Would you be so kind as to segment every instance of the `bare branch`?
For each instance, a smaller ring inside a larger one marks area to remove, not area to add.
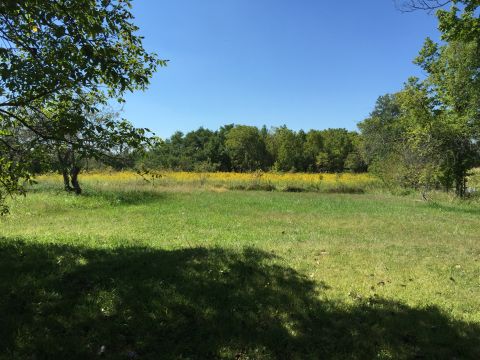
[[[424,11],[431,13],[438,9],[442,8],[449,4],[453,2],[452,0],[394,0],[395,5],[397,9],[403,12]]]

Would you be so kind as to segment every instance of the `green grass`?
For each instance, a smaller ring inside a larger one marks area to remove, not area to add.
[[[336,194],[186,190],[178,191],[112,191],[90,188],[80,198],[46,188],[12,202],[11,215],[0,220],[0,359],[80,359],[97,358],[100,347],[105,346],[104,357],[111,359],[392,359],[480,359],[480,204],[443,201],[428,204],[417,197],[397,197],[381,194]]]

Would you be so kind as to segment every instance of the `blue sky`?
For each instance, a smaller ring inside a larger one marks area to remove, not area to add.
[[[356,124],[367,116],[379,95],[399,90],[410,75],[422,76],[421,71],[412,62],[427,36],[438,39],[437,24],[435,17],[424,12],[402,13],[397,10],[392,0],[349,0],[337,1],[315,0],[141,0],[133,1],[133,11],[147,50],[155,52],[162,58],[170,60],[168,67],[159,69],[147,91],[127,95],[123,115],[137,126],[151,128],[158,136],[167,137],[177,130],[185,132],[196,129],[201,126],[214,129],[229,123],[275,126],[285,125],[295,130],[322,129],[332,127],[356,128]]]

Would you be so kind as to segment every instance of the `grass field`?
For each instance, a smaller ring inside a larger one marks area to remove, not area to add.
[[[415,196],[398,197],[380,193],[351,194],[303,193],[228,190],[226,186],[175,186],[173,181],[155,187],[132,180],[91,175],[82,178],[86,193],[79,197],[63,193],[59,178],[44,177],[33,192],[12,202],[11,215],[0,220],[0,359],[96,359],[100,353],[111,359],[480,359],[480,203],[440,200],[426,203]]]
[[[371,175],[365,174],[324,174],[302,173],[266,173],[262,172],[248,173],[237,173],[221,172],[205,173],[161,171],[148,174],[142,177],[134,172],[127,171],[123,172],[108,172],[90,173],[85,176],[81,176],[81,180],[86,186],[99,190],[118,190],[122,191],[129,190],[135,191],[155,188],[184,189],[200,188],[218,190],[257,190],[291,192],[351,193],[362,193],[382,187],[380,181]],[[38,178],[44,187],[58,188],[58,184],[61,180],[60,175],[49,174]]]

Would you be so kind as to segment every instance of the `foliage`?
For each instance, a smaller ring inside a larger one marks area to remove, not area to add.
[[[160,139],[148,153],[148,156],[139,160],[140,163],[149,168],[166,169],[189,171],[227,171],[231,169],[230,160],[225,145],[225,135],[233,125],[227,125],[214,132],[208,129],[200,128],[195,131],[190,132],[184,135],[182,132],[177,131],[169,138],[165,140]]]
[[[105,108],[101,110],[97,107],[99,100],[91,94],[83,94],[79,96],[72,94],[64,94],[60,99],[46,102],[42,113],[46,116],[25,116],[29,126],[22,128],[21,124],[4,122],[3,127],[11,131],[11,135],[8,140],[9,144],[19,149],[26,148],[35,148],[36,159],[40,162],[33,171],[40,172],[54,169],[63,175],[65,190],[81,194],[81,188],[78,181],[78,174],[88,160],[97,160],[118,167],[127,163],[131,160],[129,165],[133,167],[132,150],[137,149],[142,149],[153,140],[145,137],[149,129],[136,129],[125,119],[118,119],[118,114]],[[21,159],[27,163],[33,159],[33,154],[28,155]],[[23,129],[20,133],[15,129]]]
[[[289,171],[302,170],[304,166],[303,165],[303,149],[304,143],[302,134],[298,134],[284,126],[273,129],[267,138],[267,145],[270,155],[274,159],[273,169],[279,171]]]
[[[132,22],[133,16],[130,11],[131,0],[38,1],[34,0],[19,1],[7,0],[0,3],[0,120],[2,127],[0,138],[3,144],[10,141],[9,136],[27,131],[36,136],[27,136],[27,142],[16,141],[16,146],[22,147],[22,163],[32,163],[35,159],[28,156],[28,144],[53,141],[71,147],[68,136],[79,131],[85,136],[92,135],[92,129],[84,128],[86,118],[110,97],[123,101],[124,92],[145,88],[157,66],[167,64],[144,50],[141,37],[136,34],[137,28]],[[1,184],[11,186],[2,190],[9,194],[21,189],[18,181],[31,177],[28,166],[10,167],[15,170],[0,173]],[[69,116],[59,124],[58,115],[65,115],[66,110]],[[83,138],[85,143],[94,142],[98,138]],[[79,141],[75,143],[79,152],[84,142]],[[3,150],[0,157],[5,162],[8,158]]]
[[[297,132],[289,129],[285,126],[268,130],[265,126],[261,129],[245,126],[226,125],[217,131],[212,131],[202,128],[185,134],[177,132],[167,139],[158,143],[155,148],[150,150],[145,158],[139,160],[138,163],[150,168],[186,171],[244,171],[271,170],[283,172],[300,172],[304,171],[315,172],[341,172],[348,170],[355,172],[363,172],[367,170],[363,156],[361,143],[362,139],[354,132],[350,132],[344,129],[311,130],[307,133],[301,130]],[[325,159],[321,164],[318,159]]]
[[[28,176],[28,172],[25,170],[24,165],[18,159],[12,158],[14,154],[10,154],[1,158],[0,159],[0,170],[3,175],[0,178],[0,216],[9,213],[9,208],[5,203],[6,197],[15,194],[25,194],[25,189],[23,185],[18,177],[18,174],[25,174],[22,180],[25,183],[33,184],[33,180]]]
[[[252,171],[265,168],[265,161],[267,153],[265,142],[263,141],[258,128],[251,126],[238,125],[234,127],[226,134],[225,143],[226,150],[231,160],[233,170],[242,172],[247,171]]]
[[[480,6],[479,0],[457,0],[452,1],[453,5],[450,10],[441,9],[437,11],[437,15],[439,22],[439,29],[442,33],[442,39],[449,42],[453,41],[468,42],[474,41],[478,43],[480,36],[480,18],[478,13],[478,9]],[[462,4],[461,8],[456,4]]]
[[[463,197],[466,193],[469,170],[480,164],[480,75],[480,20],[478,12],[479,1],[454,1],[450,11],[441,7],[450,2],[426,1],[413,0],[406,3],[411,9],[432,8],[442,8],[436,12],[444,44],[437,44],[428,38],[415,61],[425,71],[428,77],[422,81],[412,78],[405,85],[404,89],[396,94],[380,97],[370,117],[359,124],[363,139],[365,159],[371,164],[375,165],[370,167],[386,181],[393,181],[402,186],[421,187],[427,190],[433,187],[449,190],[453,188],[458,196]],[[456,6],[457,2],[464,5],[461,10]]]
[[[157,65],[164,63],[156,59],[155,55],[145,52],[142,46],[142,38],[136,34],[137,28],[132,22],[133,16],[130,11],[131,0],[92,0],[70,1],[66,0],[42,2],[34,0],[17,1],[7,0],[0,4],[0,36],[3,41],[0,56],[2,61],[1,74],[2,101],[0,105],[1,109],[28,106],[32,101],[44,99],[68,90],[78,93],[86,88],[92,91],[101,91],[101,86],[106,86],[109,95],[122,99],[123,92],[145,88]]]
[[[400,108],[395,95],[387,94],[378,98],[374,108],[369,117],[357,125],[361,132],[363,141],[363,149],[365,160],[369,163],[383,161],[385,157],[391,153],[396,143],[401,142],[403,129],[399,120],[400,114]]]
[[[323,143],[323,150],[320,154],[324,154],[327,156],[323,156],[322,161],[317,162],[317,166],[321,171],[334,172],[341,172],[344,168],[345,161],[348,155],[354,151],[351,134],[346,129],[329,129],[322,131]]]

